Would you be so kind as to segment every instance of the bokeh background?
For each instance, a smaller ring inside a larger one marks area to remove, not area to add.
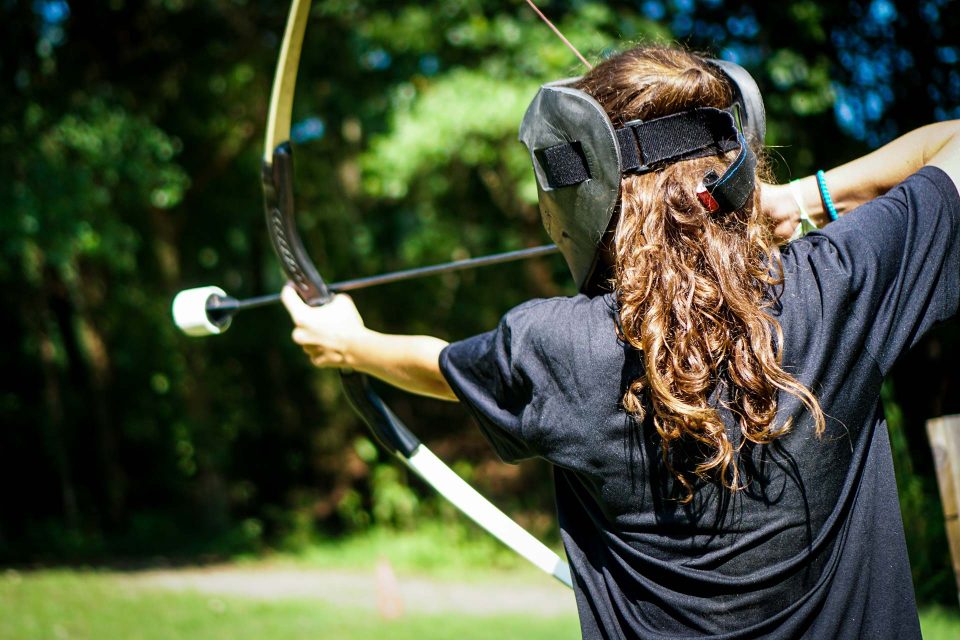
[[[288,5],[269,0],[2,0],[0,7],[0,446],[0,564],[8,568],[7,602],[30,603],[29,584],[46,600],[85,591],[82,572],[53,573],[52,583],[37,587],[51,567],[133,567],[267,557],[302,557],[335,542],[418,538],[434,554],[453,562],[460,545],[482,545],[472,566],[511,562],[415,479],[378,451],[339,392],[337,375],[313,370],[289,339],[290,323],[280,308],[248,312],[223,336],[201,340],[183,337],[170,321],[169,302],[180,288],[217,283],[238,297],[276,291],[283,283],[263,226],[259,174],[267,102]],[[390,1],[325,0],[314,3],[303,53],[294,113],[300,226],[312,255],[328,280],[342,279],[544,243],[532,175],[515,130],[539,83],[582,73],[579,63],[523,2],[498,0]],[[943,0],[720,0],[552,1],[541,6],[589,58],[597,59],[637,42],[671,42],[741,63],[754,74],[766,98],[770,160],[780,181],[839,164],[922,124],[960,116],[960,3]],[[924,420],[960,411],[960,323],[942,326],[901,361],[884,386],[900,496],[918,598],[925,607],[957,602]],[[572,293],[562,260],[554,257],[359,292],[354,296],[369,325],[383,331],[433,334],[452,340],[490,329],[505,311],[528,298]],[[462,407],[383,391],[395,410],[438,454],[536,534],[557,544],[549,469],[536,461],[508,467],[497,461]],[[98,635],[80,620],[55,627],[75,635]],[[395,552],[400,567],[417,553]],[[412,570],[431,564],[410,559]]]

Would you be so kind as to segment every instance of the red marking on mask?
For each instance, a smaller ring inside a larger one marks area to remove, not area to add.
[[[716,212],[720,209],[720,205],[702,183],[698,187],[696,193],[698,199],[705,208],[712,213]]]

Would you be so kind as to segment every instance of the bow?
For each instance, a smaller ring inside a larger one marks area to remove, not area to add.
[[[296,226],[294,205],[292,151],[290,140],[291,114],[299,60],[310,8],[310,0],[292,0],[273,84],[265,139],[262,178],[267,228],[272,244],[285,274],[303,301],[312,306],[321,306],[333,299],[332,287],[327,285],[305,249]],[[372,388],[366,376],[355,372],[341,371],[343,390],[351,404],[383,447],[393,454],[467,516],[533,564],[568,586],[572,586],[569,567],[560,557],[498,509],[458,476],[428,449],[399,419]],[[214,291],[210,296],[225,295]]]

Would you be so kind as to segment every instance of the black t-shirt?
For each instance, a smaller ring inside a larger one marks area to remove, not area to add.
[[[751,481],[747,489],[734,494],[710,483],[699,488],[692,503],[683,505],[674,497],[672,475],[664,468],[652,425],[632,423],[620,405],[626,384],[637,378],[643,367],[639,354],[618,339],[610,296],[535,300],[511,310],[493,331],[448,346],[441,355],[442,371],[459,398],[471,407],[487,437],[505,462],[538,456],[554,464],[558,517],[573,576],[584,638],[677,638],[709,636],[727,638],[919,638],[920,633],[887,432],[879,399],[880,383],[896,359],[935,323],[956,313],[960,291],[960,195],[946,173],[928,166],[882,196],[782,249],[785,277],[772,312],[784,328],[783,366],[816,394],[827,417],[826,434],[817,438],[810,415],[793,395],[781,394],[776,425],[792,417],[793,429],[772,444],[742,449],[740,465]],[[735,445],[739,434],[732,416],[720,409]]]

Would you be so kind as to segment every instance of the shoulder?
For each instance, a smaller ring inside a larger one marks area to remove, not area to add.
[[[838,235],[853,232],[866,226],[877,228],[878,223],[908,222],[913,218],[920,219],[941,216],[960,218],[960,193],[949,175],[936,166],[928,165],[909,176],[884,194],[864,204],[843,216],[838,221],[827,226],[822,232],[828,236]],[[898,230],[894,227],[888,227],[881,230],[886,234]],[[874,217],[878,215],[885,216],[879,220]]]
[[[584,294],[578,294],[573,296],[560,296],[549,298],[540,298],[527,301],[516,306],[505,314],[504,318],[534,318],[556,314],[563,316],[602,313],[604,309],[611,306],[610,295],[589,296]]]
[[[938,215],[947,215],[955,218],[960,217],[960,193],[952,178],[942,169],[933,165],[927,165],[905,179],[885,194],[857,208],[841,220],[857,213],[862,218],[865,212],[881,209],[898,213],[926,217]]]
[[[880,197],[873,199],[825,227],[787,245],[782,251],[783,282],[775,297],[781,320],[787,319],[796,345],[804,345],[798,354],[818,345],[832,344],[833,357],[844,357],[837,345],[843,341],[851,355],[865,347],[885,373],[898,356],[918,340],[933,323],[956,314],[960,292],[960,197],[948,175],[928,165]]]
[[[596,325],[609,322],[615,315],[615,309],[611,295],[591,296],[580,294],[570,297],[558,297],[532,300],[517,306],[506,313],[501,321],[501,328],[506,328],[514,332],[523,332],[548,338],[555,335],[570,336],[570,333],[581,333],[591,331]]]
[[[555,369],[565,363],[581,362],[594,357],[601,352],[605,353],[618,344],[616,332],[616,312],[611,295],[595,296],[581,295],[532,300],[516,307],[505,314],[497,330],[502,344],[509,352],[513,361],[529,367],[544,366]]]

